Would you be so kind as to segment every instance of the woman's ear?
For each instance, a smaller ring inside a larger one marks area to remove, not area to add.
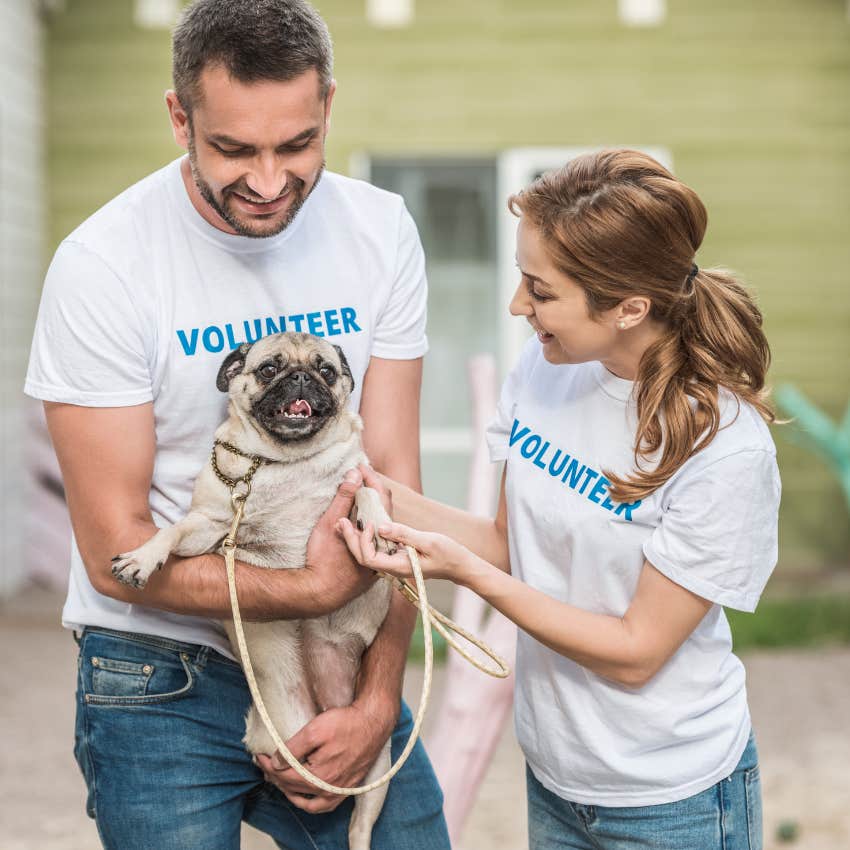
[[[635,327],[639,324],[649,315],[652,304],[650,299],[644,296],[636,295],[623,300],[614,310],[614,320],[617,327],[621,329],[627,329]]]

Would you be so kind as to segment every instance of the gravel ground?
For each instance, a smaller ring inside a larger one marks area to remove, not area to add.
[[[0,610],[0,636],[6,661],[0,674],[0,721],[5,734],[0,779],[0,847],[4,850],[96,850],[99,846],[93,823],[85,816],[83,784],[71,752],[76,645],[57,624],[58,598],[32,590]],[[850,737],[847,720],[850,715],[850,648],[837,648],[811,652],[786,651],[756,652],[745,654],[751,707],[760,751],[765,811],[765,850],[836,850],[850,846]],[[509,727],[505,732],[457,850],[522,850],[525,846],[525,811],[522,757]],[[242,845],[248,850],[270,850],[275,845],[266,837],[246,828]],[[418,700],[420,669],[410,668],[405,694],[413,704]],[[784,844],[775,836],[782,821],[796,824],[797,840]],[[442,680],[436,677],[434,698],[437,705]]]

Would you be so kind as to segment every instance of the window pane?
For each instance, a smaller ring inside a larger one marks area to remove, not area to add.
[[[430,350],[425,359],[422,399],[423,468],[429,494],[462,505],[464,500],[468,452],[461,448],[463,432],[471,425],[467,363],[471,356],[483,353],[497,355],[499,327],[496,314],[498,296],[496,167],[494,159],[401,159],[379,158],[371,160],[371,179],[374,184],[402,195],[419,229],[425,251],[430,293],[428,330]],[[458,437],[458,446],[447,454],[430,451],[428,436],[433,429],[451,429]]]

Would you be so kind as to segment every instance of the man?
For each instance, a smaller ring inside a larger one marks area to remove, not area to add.
[[[88,808],[106,848],[206,848],[222,850],[239,847],[240,820],[246,820],[289,849],[346,847],[351,801],[319,792],[267,757],[255,767],[240,741],[251,696],[218,620],[231,616],[222,557],[171,558],[142,591],[126,588],[110,576],[111,556],[132,549],[186,512],[197,472],[208,459],[214,430],[224,417],[226,397],[215,391],[215,375],[227,351],[270,333],[294,329],[319,334],[342,346],[353,374],[367,452],[377,468],[418,488],[418,407],[422,356],[426,348],[424,263],[416,229],[400,198],[338,175],[323,174],[325,141],[335,89],[329,33],[319,15],[303,0],[198,0],[188,8],[174,33],[174,88],[166,97],[174,138],[189,154],[128,189],[87,220],[59,246],[46,278],[25,392],[44,400],[49,428],[60,461],[74,530],[73,563],[63,623],[81,634],[76,756],[89,787]],[[386,622],[364,658],[354,704],[322,713],[287,743],[294,753],[331,784],[357,785],[391,733],[396,757],[412,725],[406,705],[399,714],[402,673],[415,610],[396,595]],[[304,618],[333,610],[363,591],[375,578],[352,561],[333,524],[350,509],[359,477],[348,479],[311,537],[304,570],[266,570],[240,564],[237,584],[245,619]],[[420,744],[392,784],[373,836],[372,848],[448,848],[440,791]]]

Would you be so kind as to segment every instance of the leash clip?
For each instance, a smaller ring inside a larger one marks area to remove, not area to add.
[[[240,481],[237,481],[231,489],[231,502],[234,510],[238,510],[242,505],[244,508],[244,504],[251,492],[251,485],[250,480],[244,480]],[[238,490],[239,484],[244,485],[244,490]]]
[[[220,545],[224,551],[232,553],[236,549],[237,545],[236,535],[243,516],[246,501],[251,491],[251,486],[250,479],[244,480],[234,482],[231,488],[231,503],[234,511],[234,515],[230,530]],[[244,489],[238,489],[240,484],[244,485]]]

